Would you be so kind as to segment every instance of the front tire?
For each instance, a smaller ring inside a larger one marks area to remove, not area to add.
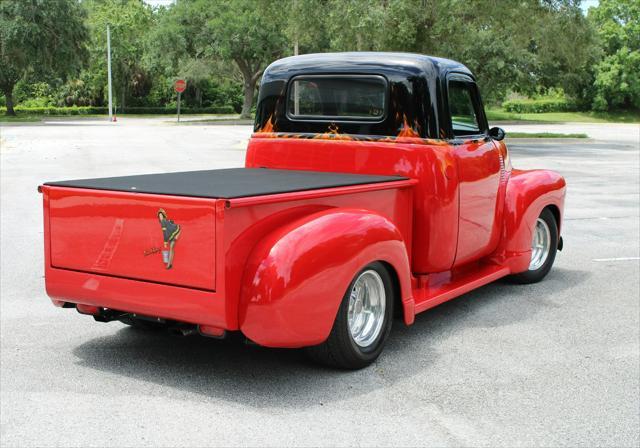
[[[344,295],[330,334],[325,342],[317,346],[307,348],[307,352],[312,359],[323,364],[345,369],[358,369],[363,368],[375,361],[382,351],[392,325],[393,316],[394,292],[391,276],[383,264],[379,262],[374,262],[366,266],[355,276]]]
[[[540,215],[536,222],[532,237],[532,251],[530,264],[528,270],[524,272],[510,276],[511,280],[516,283],[525,284],[535,283],[541,281],[549,272],[554,262],[557,251],[559,238],[558,231],[558,226],[554,214],[546,207]]]

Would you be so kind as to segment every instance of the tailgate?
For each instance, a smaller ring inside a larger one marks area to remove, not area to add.
[[[215,217],[216,199],[211,199],[58,187],[49,186],[43,189],[49,200],[49,239],[51,263],[52,267],[215,291],[215,246],[216,226]]]

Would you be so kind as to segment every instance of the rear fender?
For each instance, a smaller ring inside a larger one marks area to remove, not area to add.
[[[393,223],[383,216],[366,210],[333,208],[312,214],[281,227],[264,237],[253,250],[246,264],[240,301],[239,316],[240,328],[246,337],[261,345],[273,347],[299,347],[320,344],[329,336],[340,303],[355,274],[366,265],[374,261],[383,261],[393,268],[397,277],[403,305],[413,314],[410,281],[410,272],[406,246],[399,231]]]
[[[513,273],[523,272],[527,270],[530,262],[531,242],[536,221],[543,209],[550,206],[555,208],[554,213],[557,212],[559,231],[562,219],[566,186],[564,178],[556,172],[545,170],[533,170],[529,171],[513,170],[507,184],[505,195],[504,216],[504,222],[501,243],[496,253],[496,257],[504,264],[508,265]]]

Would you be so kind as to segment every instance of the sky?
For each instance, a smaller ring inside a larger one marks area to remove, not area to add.
[[[174,3],[176,1],[174,0],[144,0],[144,2],[152,6],[168,6]]]
[[[582,0],[581,6],[582,10],[586,13],[589,7],[594,7],[598,6],[599,0]]]

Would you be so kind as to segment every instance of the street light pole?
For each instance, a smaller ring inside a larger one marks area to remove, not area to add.
[[[108,56],[107,54],[108,64],[108,95],[109,117],[109,121],[112,121],[112,90],[111,67],[111,60],[110,37],[110,29],[108,24],[107,27],[107,50]]]

